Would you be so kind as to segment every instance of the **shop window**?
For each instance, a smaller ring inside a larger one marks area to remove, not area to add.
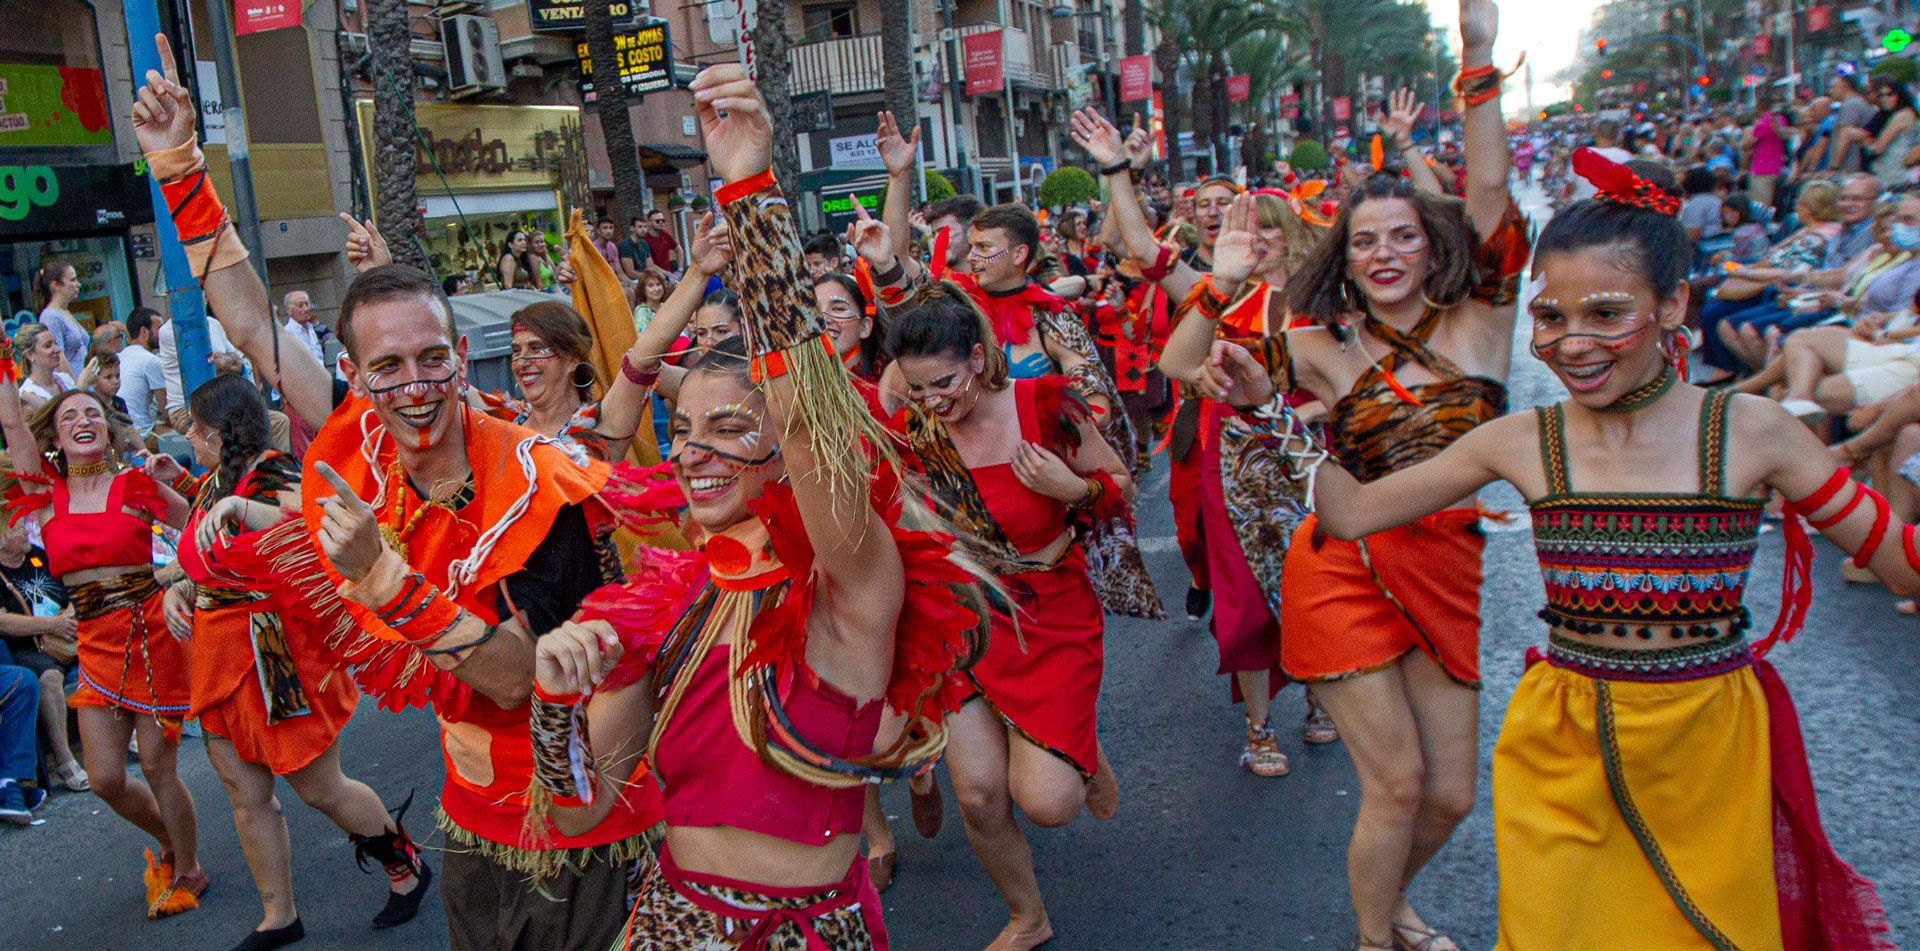
[[[855,4],[850,3],[832,3],[806,6],[803,11],[806,42],[819,42],[833,39],[848,38],[858,35]]]
[[[83,0],[37,0],[31,3],[9,3],[0,35],[0,150],[15,148],[50,149],[81,147],[112,147],[113,135],[94,12]]]

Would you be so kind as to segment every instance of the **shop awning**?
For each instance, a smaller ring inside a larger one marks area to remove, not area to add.
[[[641,167],[648,175],[673,174],[681,170],[697,166],[705,162],[708,156],[703,150],[679,144],[669,143],[645,143],[637,146]]]

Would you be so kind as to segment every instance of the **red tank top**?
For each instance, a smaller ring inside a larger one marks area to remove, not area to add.
[[[131,470],[118,474],[111,483],[105,510],[97,513],[75,513],[70,510],[65,479],[56,476],[51,479],[52,512],[42,530],[51,573],[56,577],[92,568],[151,564],[153,553],[153,522],[165,517],[165,503],[155,482],[139,471]],[[145,513],[145,517],[129,513],[128,509]]]
[[[839,834],[860,833],[865,796],[863,788],[830,789],[790,775],[768,764],[738,735],[729,701],[729,648],[725,633],[696,670],[680,675],[692,678],[656,749],[653,763],[662,783],[667,825],[690,828],[723,826],[743,829],[810,846],[822,846]],[[780,726],[825,754],[844,760],[872,755],[883,706],[877,700],[861,706],[824,681],[813,683],[807,674],[788,671],[778,686],[786,721]],[[785,577],[783,570],[735,582],[733,587],[769,587]],[[716,617],[725,612],[714,610],[706,623],[726,623]]]
[[[1029,554],[1040,550],[1056,540],[1067,528],[1068,508],[1060,501],[1027,488],[1015,475],[1010,462],[968,469],[994,520],[1019,552]],[[1050,445],[1040,429],[1035,397],[1037,379],[1021,379],[1014,382],[1022,440],[1045,446],[1058,454],[1062,447]]]

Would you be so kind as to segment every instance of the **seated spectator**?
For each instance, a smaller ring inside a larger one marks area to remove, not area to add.
[[[1838,186],[1825,180],[1809,182],[1801,188],[1795,210],[1802,227],[1769,250],[1759,272],[1736,274],[1721,284],[1701,306],[1700,323],[1704,340],[1703,357],[1707,363],[1727,376],[1747,369],[1728,340],[1738,340],[1737,329],[1742,312],[1770,307],[1776,299],[1773,274],[1799,275],[1813,270],[1824,262],[1829,242],[1841,231],[1838,215]],[[1714,224],[1719,224],[1717,207],[1714,211]]]
[[[69,680],[74,679],[77,623],[69,607],[67,592],[50,574],[44,550],[30,543],[24,526],[11,526],[0,530],[0,647],[11,654],[11,663],[29,670],[38,682],[38,720],[53,762],[53,776],[73,792],[90,789],[88,775],[73,755],[67,728],[68,718],[65,689]]]
[[[1729,243],[1724,253],[1724,259],[1742,265],[1750,265],[1761,261],[1771,244],[1766,227],[1761,218],[1761,207],[1751,200],[1747,192],[1733,192],[1722,204],[1721,221]]]
[[[444,278],[442,284],[443,293],[449,297],[473,293],[474,281],[471,275],[464,273],[456,273]]]
[[[1739,315],[1738,340],[1730,343],[1744,362],[1756,367],[1765,362],[1783,333],[1830,323],[1849,323],[1861,315],[1884,315],[1904,308],[1915,290],[1920,290],[1920,261],[1913,248],[1902,248],[1894,239],[1895,227],[1903,218],[1920,227],[1920,202],[1892,202],[1876,212],[1874,241],[1841,270],[1812,272],[1795,280],[1783,276],[1782,285],[1787,292],[1787,303]]]
[[[1684,200],[1679,218],[1688,236],[1697,246],[1702,240],[1718,236],[1724,228],[1720,218],[1722,201],[1716,192],[1716,179],[1712,171],[1704,167],[1696,166],[1687,170],[1682,178],[1681,185]]]
[[[32,811],[45,800],[45,792],[33,784],[37,768],[37,751],[34,726],[40,701],[38,680],[28,668],[13,664],[4,646],[0,646],[0,820],[19,826],[32,825]]]

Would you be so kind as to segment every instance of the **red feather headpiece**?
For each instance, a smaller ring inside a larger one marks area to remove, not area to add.
[[[1635,174],[1630,168],[1614,161],[1587,147],[1582,147],[1573,154],[1572,161],[1575,172],[1597,188],[1597,199],[1652,211],[1672,217],[1679,214],[1681,201],[1656,184]]]

